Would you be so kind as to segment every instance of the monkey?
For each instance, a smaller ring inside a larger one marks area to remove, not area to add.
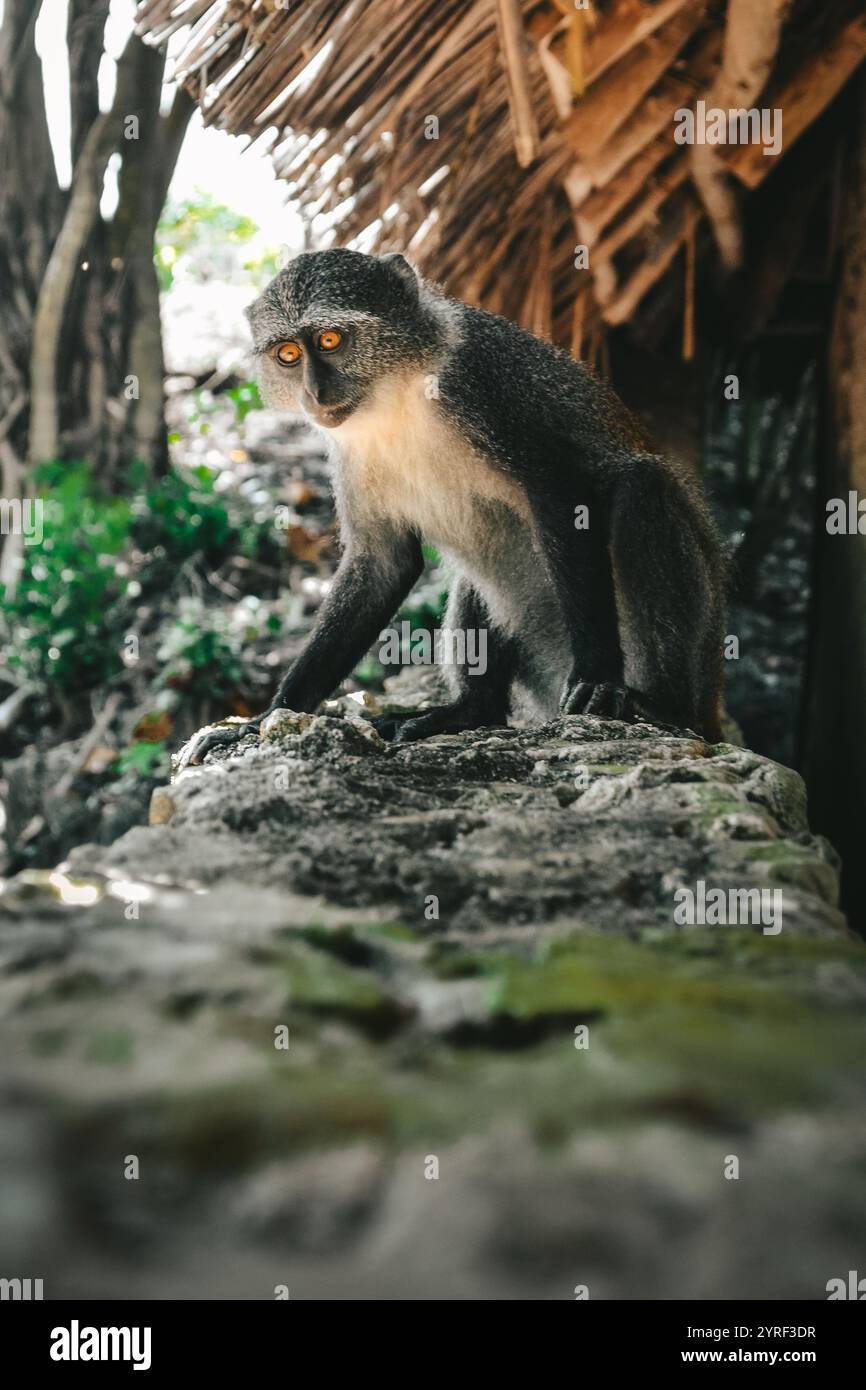
[[[638,716],[694,731],[711,742],[720,739],[724,582],[723,553],[697,483],[676,464],[649,451],[641,430],[614,392],[583,363],[506,319],[448,297],[397,252],[375,255],[334,248],[301,254],[282,269],[247,310],[262,397],[269,406],[303,414],[327,436],[343,555],[307,643],[282,680],[268,711],[249,721],[205,729],[188,747],[183,765],[200,762],[208,751],[256,730],[274,708],[311,713],[346,679],[406,598],[423,570],[422,542],[434,545],[456,571],[445,615],[449,630],[486,632],[487,658],[484,673],[457,659],[446,667],[449,703],[401,717],[382,716],[374,722],[382,736],[401,744],[437,734],[505,724],[520,693],[538,719],[577,714],[632,720]]]

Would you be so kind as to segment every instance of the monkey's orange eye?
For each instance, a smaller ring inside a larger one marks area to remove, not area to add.
[[[327,352],[333,351],[340,346],[342,339],[342,335],[336,330],[325,330],[319,334],[318,341],[318,346],[320,350]]]
[[[288,366],[294,365],[301,359],[301,350],[296,342],[286,342],[279,345],[276,349],[275,355],[277,360],[281,365]]]

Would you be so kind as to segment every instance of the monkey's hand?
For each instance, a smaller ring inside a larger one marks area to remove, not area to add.
[[[625,688],[610,682],[594,682],[582,680],[574,674],[567,682],[560,701],[560,711],[564,714],[587,714],[630,721],[635,715],[632,693]]]
[[[263,715],[250,720],[233,717],[200,730],[179,752],[174,770],[175,776],[191,766],[200,765],[207,753],[217,748],[226,748],[236,743],[249,734],[259,734]]]

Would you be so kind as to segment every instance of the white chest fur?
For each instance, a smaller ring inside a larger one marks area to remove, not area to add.
[[[474,450],[425,394],[424,377],[405,381],[384,383],[372,404],[356,412],[331,435],[339,455],[338,490],[354,519],[384,517],[405,521],[456,565],[483,597],[495,624],[516,635],[532,634],[525,656],[534,673],[532,682],[538,707],[546,717],[554,712],[563,681],[570,665],[570,649],[557,598],[536,545],[527,496]]]
[[[431,543],[462,558],[476,560],[485,548],[487,515],[496,502],[527,525],[529,513],[523,493],[482,459],[440,413],[435,400],[427,399],[428,378],[416,377],[382,383],[373,402],[359,410],[332,434],[342,461],[342,485],[355,515],[385,515],[405,521]]]

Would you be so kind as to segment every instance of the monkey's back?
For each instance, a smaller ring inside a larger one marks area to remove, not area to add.
[[[450,351],[439,382],[444,406],[481,451],[495,457],[505,468],[546,452],[573,459],[602,477],[606,456],[648,447],[643,431],[614,392],[583,363],[504,318],[450,300],[447,305],[458,327],[458,339]]]

